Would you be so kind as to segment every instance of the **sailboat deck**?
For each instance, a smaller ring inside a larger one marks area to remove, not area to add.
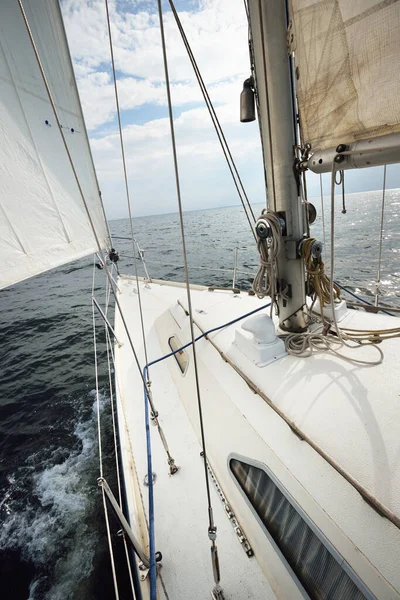
[[[303,597],[304,593],[292,576],[285,579],[286,568],[278,555],[274,556],[264,533],[238,491],[227,468],[227,460],[232,453],[259,461],[272,469],[287,490],[377,597],[399,598],[400,576],[394,558],[400,551],[399,529],[369,505],[346,479],[306,442],[301,440],[266,401],[251,390],[244,379],[223,359],[222,352],[286,416],[345,471],[398,518],[400,514],[400,442],[397,425],[400,421],[398,338],[381,343],[385,358],[381,365],[370,367],[357,366],[329,353],[319,353],[307,359],[286,356],[262,368],[257,367],[232,345],[235,329],[241,327],[241,322],[209,335],[217,349],[204,339],[197,343],[201,387],[209,460],[220,484],[255,552],[255,558],[246,557],[211,483],[221,567],[221,582],[226,598],[246,598]],[[151,428],[153,459],[156,530],[156,548],[164,554],[161,575],[167,589],[173,590],[171,597],[200,599],[208,596],[213,586],[207,525],[207,508],[204,484],[204,471],[200,452],[197,410],[190,352],[188,348],[189,370],[183,377],[173,357],[150,368],[154,400],[171,452],[181,469],[178,474],[169,477],[165,453],[155,427]],[[126,473],[131,467],[132,479],[126,478],[127,494],[132,525],[147,540],[135,479],[139,482],[147,513],[147,488],[142,486],[147,469],[142,383],[117,314],[117,335],[125,344],[116,351],[121,448]],[[168,338],[176,334],[183,345],[189,340],[186,294],[181,285],[156,282],[146,285],[140,282],[149,362],[170,352]],[[255,297],[193,286],[192,297],[196,334],[223,324],[266,303]],[[120,301],[142,365],[144,361],[135,280],[126,276],[119,279]],[[349,310],[341,325],[361,329],[381,329],[396,326],[398,321],[390,317]],[[376,348],[366,347],[359,350],[343,350],[344,354],[367,360],[376,359]],[[275,582],[272,572],[280,575]]]
[[[201,447],[195,432],[191,426],[170,374],[167,361],[157,365],[157,372],[150,371],[154,400],[171,452],[179,468],[178,473],[170,477],[165,452],[155,427],[151,427],[154,482],[156,549],[162,552],[163,556],[158,592],[160,598],[183,598],[198,599],[211,598],[211,591],[214,586],[210,551],[211,543],[208,538],[208,519],[203,460],[200,455]],[[147,519],[148,515],[147,488],[143,484],[147,471],[147,460],[145,438],[143,388],[126,339],[124,345],[116,350],[117,362],[117,379],[119,383],[119,412],[121,448],[125,465],[130,464],[130,473],[139,481],[141,501],[133,488],[133,481],[126,478],[127,496],[132,500],[129,506],[131,524],[136,525],[141,532],[144,546],[148,550],[144,524],[137,523],[138,504],[144,503]],[[226,514],[215,487],[211,481],[211,493],[215,520],[218,530],[217,544],[219,553],[222,586],[225,598],[237,598],[249,600],[276,598],[255,558],[249,558],[242,547]],[[177,288],[164,287],[161,300],[156,294],[150,302],[147,296],[144,302],[144,321],[148,334],[149,361],[162,356],[166,351],[160,346],[152,325],[160,310],[164,310],[164,302],[173,302]],[[137,313],[132,313],[132,301],[137,301],[137,295],[133,290],[136,285],[133,281],[120,279],[118,284],[122,292],[120,298],[135,345],[140,348],[139,359],[144,366],[144,356]],[[125,338],[117,318],[117,334],[119,338]],[[142,288],[142,295],[146,295],[146,288]],[[144,586],[144,598],[148,589]],[[126,427],[120,426],[124,420]]]

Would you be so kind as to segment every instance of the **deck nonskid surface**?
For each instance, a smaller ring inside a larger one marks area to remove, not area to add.
[[[383,364],[375,367],[362,367],[346,362],[331,354],[321,353],[306,359],[287,356],[260,370],[231,344],[240,322],[210,335],[219,350],[231,358],[241,369],[277,406],[345,469],[395,513],[399,515],[400,477],[397,457],[400,451],[397,430],[400,419],[398,350],[399,339],[388,340],[381,344],[385,357]],[[172,454],[181,469],[177,475],[169,476],[165,453],[156,429],[152,426],[153,470],[157,476],[155,486],[156,546],[164,555],[162,572],[166,587],[172,590],[171,598],[206,598],[213,586],[203,464],[200,455],[197,426],[197,412],[188,408],[187,395],[196,396],[193,375],[189,371],[182,381],[175,361],[171,358],[150,368],[154,400]],[[211,378],[230,403],[230,416],[239,415],[253,428],[253,435],[268,444],[284,466],[294,473],[312,498],[355,545],[356,552],[361,551],[394,586],[400,585],[398,570],[393,560],[387,561],[388,554],[395,556],[399,548],[398,530],[387,519],[383,519],[364,502],[354,488],[324,461],[317,461],[318,477],[308,466],[311,459],[310,447],[294,436],[259,396],[255,395],[209,343],[204,340],[197,345],[206,414],[212,412],[218,422],[208,422],[209,431],[213,430],[213,443],[218,445],[218,427],[230,427],[223,414],[217,413],[223,397],[209,394]],[[221,565],[221,583],[228,598],[275,598],[256,559],[245,555],[222,508],[221,502],[212,485],[212,493]],[[179,286],[156,282],[147,287],[141,283],[149,362],[169,352],[167,341],[173,328],[185,343],[188,339],[186,290]],[[117,352],[118,364],[117,374],[122,382],[124,407],[141,485],[147,472],[142,386],[129,346],[126,342]],[[194,320],[203,331],[222,325],[265,304],[257,298],[230,292],[213,292],[194,287],[192,294]],[[140,349],[140,362],[144,364],[135,279],[123,278],[119,282],[122,292],[120,299],[136,347]],[[398,320],[359,311],[349,311],[343,323],[346,327],[380,329],[397,326]],[[374,347],[353,351],[358,358],[376,358]],[[232,452],[242,433],[239,425],[231,446]],[[118,337],[125,338],[117,318]],[[348,507],[344,512],[339,497]],[[148,490],[142,486],[145,498]]]
[[[154,400],[171,453],[180,469],[177,474],[170,477],[166,454],[156,428],[151,426],[153,472],[156,476],[154,485],[156,546],[163,554],[161,575],[169,598],[184,598],[199,599],[209,598],[214,584],[211,562],[210,543],[208,536],[208,518],[203,459],[200,455],[201,447],[178,394],[166,362],[162,362],[149,369]],[[276,598],[255,559],[247,557],[230,523],[212,481],[211,492],[215,521],[218,528],[217,542],[221,569],[221,584],[226,598],[244,599]],[[123,389],[124,414],[129,427],[133,453],[147,513],[147,489],[143,484],[147,471],[144,417],[144,404],[140,376],[133,361],[129,345],[125,343],[117,352],[117,376]],[[148,334],[148,352],[150,361],[164,354],[152,325],[156,314],[167,309],[176,297],[176,289],[162,286],[162,297],[154,293],[146,295],[146,289],[142,287],[142,300],[144,307],[144,321],[146,329],[151,329]],[[122,292],[120,299],[135,345],[141,349],[139,359],[144,365],[144,357],[137,311],[132,309],[138,298],[134,291],[136,285],[133,281],[121,279],[119,283]],[[117,319],[117,335],[126,342],[120,324]],[[164,592],[160,584],[157,589],[163,598]]]

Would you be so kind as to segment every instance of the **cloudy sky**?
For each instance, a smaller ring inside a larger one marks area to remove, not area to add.
[[[115,58],[133,215],[139,215],[176,212],[177,208],[159,26],[156,0],[109,0]],[[175,4],[222,125],[251,202],[263,202],[265,198],[261,153],[257,122],[245,124],[239,123],[239,99],[243,81],[249,74],[247,31],[243,0],[176,0]],[[127,217],[127,212],[110,59],[104,0],[60,0],[95,162],[109,219]],[[227,206],[240,203],[172,14],[164,1],[164,16],[183,202],[185,210]],[[382,183],[381,168],[346,174],[347,192],[381,188]],[[389,171],[388,187],[400,187],[398,167]],[[309,196],[318,195],[320,182],[314,175],[309,184]]]

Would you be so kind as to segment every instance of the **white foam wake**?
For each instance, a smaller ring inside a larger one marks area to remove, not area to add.
[[[30,587],[29,600],[65,600],[72,597],[82,583],[90,574],[93,569],[93,560],[99,540],[96,528],[90,526],[90,520],[97,498],[96,475],[98,471],[97,425],[96,424],[95,403],[90,418],[77,424],[74,429],[74,434],[77,439],[76,447],[62,463],[54,464],[59,448],[52,453],[52,457],[40,463],[40,453],[36,453],[29,461],[35,466],[31,475],[32,489],[26,489],[27,496],[22,502],[20,497],[16,503],[8,502],[12,494],[9,489],[4,500],[7,505],[8,512],[0,532],[0,548],[19,550],[23,559],[33,562],[36,567],[36,576]],[[9,479],[11,487],[18,478],[18,473]],[[105,398],[100,401],[104,407]]]

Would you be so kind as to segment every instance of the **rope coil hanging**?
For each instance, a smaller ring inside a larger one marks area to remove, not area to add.
[[[307,276],[307,280],[309,288],[315,294],[313,305],[318,297],[321,309],[331,303],[330,284],[330,280],[325,271],[325,265],[321,255],[316,255],[315,251],[315,247],[318,243],[315,238],[309,238],[301,242],[301,254],[304,260]],[[334,297],[334,302],[340,301],[341,295],[339,287],[334,283],[333,289]]]
[[[279,277],[277,260],[280,251],[282,234],[280,219],[273,212],[268,210],[262,213],[261,218],[257,221],[256,230],[258,235],[257,246],[260,257],[260,266],[253,283],[253,291],[259,298],[263,298],[267,296],[271,298],[272,304],[275,300],[277,283]]]

